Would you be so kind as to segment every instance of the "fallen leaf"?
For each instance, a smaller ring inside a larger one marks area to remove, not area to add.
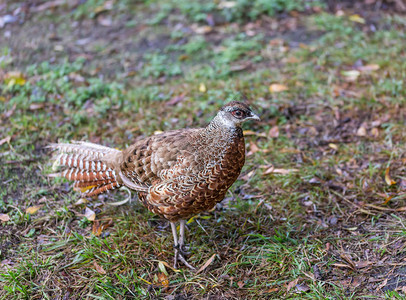
[[[249,153],[248,151],[247,156],[249,156],[255,153],[260,151],[259,147],[254,143],[255,142],[250,141]]]
[[[0,28],[2,28],[8,23],[12,23],[18,20],[19,19],[15,16],[11,15],[8,14],[8,15],[1,16],[0,19]]]
[[[243,132],[244,136],[254,135],[257,136],[262,137],[266,137],[266,134],[262,132],[255,132],[251,130],[244,130]]]
[[[177,104],[185,99],[186,94],[185,92],[181,94],[173,97],[168,101],[165,104],[168,106],[173,106]]]
[[[109,218],[110,219],[105,220],[102,222],[98,220],[96,220],[93,222],[92,229],[92,234],[96,236],[100,236],[105,229],[109,227],[113,224],[113,219]]]
[[[158,267],[162,273],[164,273],[167,277],[168,275],[168,274],[166,270],[165,266],[160,260],[158,263]]]
[[[46,10],[55,8],[58,6],[66,4],[66,1],[64,0],[57,0],[55,1],[48,1],[36,7],[31,8],[31,11],[36,12],[40,12]]]
[[[214,29],[210,26],[191,26],[192,30],[194,30],[195,33],[200,34],[205,34],[210,32]]]
[[[200,83],[199,87],[199,91],[203,93],[204,93],[208,90],[207,89],[204,83]]]
[[[84,216],[90,221],[94,221],[96,217],[96,216],[95,212],[87,207],[86,208]]]
[[[374,138],[378,138],[379,136],[379,132],[378,128],[375,127],[371,129],[371,134]]]
[[[287,287],[286,288],[286,293],[288,293],[292,288],[296,286],[299,280],[299,278],[296,278],[296,279],[288,283]]]
[[[103,268],[102,266],[98,265],[96,261],[94,261],[93,264],[96,270],[99,274],[105,275],[106,273],[106,272]]]
[[[227,8],[232,8],[238,3],[235,1],[223,1],[218,4],[218,8],[222,9]]]
[[[35,214],[42,206],[43,205],[39,205],[35,206],[32,206],[27,208],[25,212],[29,214]]]
[[[64,48],[62,45],[55,45],[54,47],[54,51],[61,52],[65,49]]]
[[[394,196],[395,195],[390,195],[392,196],[385,197],[385,201],[381,204],[383,205],[387,205],[389,202]]]
[[[162,273],[158,273],[158,281],[162,286],[166,288],[169,287],[169,283],[168,276],[166,274]]]
[[[342,268],[346,268],[353,269],[350,265],[339,263],[335,263],[331,265],[337,267]]]
[[[15,111],[17,106],[18,105],[14,104],[11,109],[7,111],[3,114],[4,118],[9,118]]]
[[[338,151],[338,146],[337,145],[333,143],[329,143],[328,146],[333,149],[337,151]]]
[[[385,182],[388,183],[386,184],[390,186],[395,184],[397,183],[393,180],[391,178],[389,173],[390,169],[388,166],[385,171]]]
[[[364,268],[369,266],[370,265],[374,263],[367,261],[361,261],[356,263],[355,262],[355,267],[358,269]]]
[[[9,87],[11,87],[15,85],[23,85],[26,83],[26,79],[25,79],[23,74],[19,71],[12,71],[10,72],[5,74],[4,79],[4,83]]]
[[[272,174],[280,174],[284,175],[300,171],[297,169],[287,169],[275,168],[272,166],[263,173],[263,175]]]
[[[216,253],[214,253],[205,263],[202,267],[200,267],[198,271],[195,273],[198,274],[200,273],[204,270],[212,263],[216,255]]]
[[[296,286],[296,290],[300,292],[306,292],[310,290],[309,286],[303,283],[301,284],[297,284]]]
[[[362,127],[359,127],[356,134],[357,136],[361,136],[362,137],[367,135],[367,132],[365,127],[364,126],[360,126]]]
[[[376,289],[377,291],[383,289],[381,288],[385,287],[388,281],[388,278],[386,278]]]
[[[32,103],[34,104],[30,104],[29,109],[32,110],[36,110],[41,109],[45,107],[45,103]]]
[[[8,136],[0,140],[0,146],[4,144],[5,143],[9,143],[11,139],[11,136]]]
[[[279,128],[278,126],[274,126],[269,130],[268,135],[271,138],[277,138],[279,135]]]
[[[98,22],[101,26],[108,27],[112,26],[113,22],[111,17],[109,17],[99,16],[97,19]]]
[[[84,198],[80,198],[77,202],[74,203],[74,206],[79,206],[77,205],[85,204],[89,202],[88,200]]]
[[[350,81],[354,81],[358,78],[361,73],[360,71],[356,70],[351,70],[347,71],[342,71],[341,73],[344,77],[345,75],[346,80]]]
[[[238,281],[237,284],[239,288],[243,288],[244,286],[244,282],[240,281]]]
[[[269,91],[272,93],[277,93],[281,92],[289,90],[288,89],[288,87],[286,85],[282,84],[274,83],[269,86]]]
[[[350,21],[351,19],[351,21],[363,24],[365,24],[365,19],[364,19],[360,16],[357,14],[353,14],[355,15],[351,15],[349,18]]]
[[[358,67],[358,70],[362,72],[370,72],[378,70],[380,67],[379,65],[375,64],[371,64],[367,65]]]
[[[8,222],[10,219],[10,217],[6,214],[0,214],[0,221],[3,222]]]
[[[271,293],[276,292],[280,289],[276,287],[273,288],[271,288],[265,291],[265,293]]]
[[[232,72],[236,72],[248,69],[248,68],[252,66],[251,65],[250,63],[244,63],[246,64],[233,65],[230,67],[230,71]]]

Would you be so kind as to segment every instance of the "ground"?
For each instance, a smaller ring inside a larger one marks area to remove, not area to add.
[[[0,3],[0,183],[0,299],[7,299],[132,299],[148,298],[159,299],[304,299],[404,299],[406,290],[406,176],[405,131],[406,109],[406,18],[402,13],[402,1],[277,1],[138,0],[32,1]],[[192,250],[189,262],[201,270],[193,272],[184,267],[172,269],[173,250],[170,228],[166,222],[150,213],[132,196],[132,202],[117,206],[110,205],[127,197],[127,191],[114,192],[94,199],[84,199],[72,189],[69,182],[47,177],[52,172],[48,144],[59,141],[86,140],[122,149],[140,138],[169,129],[205,126],[224,102],[235,99],[247,101],[261,117],[261,122],[244,124],[248,157],[242,173],[219,207],[189,220],[187,238]]]

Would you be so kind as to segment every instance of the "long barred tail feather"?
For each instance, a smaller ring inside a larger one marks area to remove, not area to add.
[[[105,156],[109,154],[120,152],[119,150],[87,142],[74,141],[71,143],[61,143],[48,145],[48,148],[55,150],[53,169],[55,170],[62,166],[63,170],[58,173],[48,174],[52,177],[64,177],[75,182],[74,187],[80,189],[85,196],[94,196],[109,190],[115,189],[120,187],[120,184],[117,182],[116,173],[113,169],[109,168],[102,159]]]

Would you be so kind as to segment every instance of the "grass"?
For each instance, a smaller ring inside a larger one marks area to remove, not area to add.
[[[0,163],[0,214],[6,214],[11,220],[0,222],[0,299],[55,298],[60,297],[114,299],[164,298],[170,295],[176,298],[364,299],[400,299],[404,298],[405,218],[405,79],[405,18],[380,11],[348,9],[337,15],[327,10],[323,3],[299,1],[268,1],[268,9],[256,0],[252,10],[246,9],[246,1],[236,1],[223,8],[208,2],[162,1],[88,1],[67,11],[64,6],[33,13],[21,23],[11,25],[12,39],[0,49],[1,110]],[[184,268],[172,269],[172,238],[167,223],[150,213],[136,201],[117,207],[108,204],[126,198],[126,193],[121,191],[94,199],[81,200],[65,180],[52,180],[45,175],[52,172],[46,145],[59,140],[87,140],[122,149],[138,138],[161,130],[205,126],[223,103],[235,99],[248,100],[263,121],[246,125],[247,161],[242,173],[220,207],[190,220],[187,235],[192,251],[190,262],[199,268],[213,256],[213,261],[203,272],[196,274]],[[18,46],[16,40],[42,45],[43,49]],[[55,25],[56,36],[36,34]],[[86,208],[96,212],[96,221],[89,221],[85,216]],[[270,84],[284,85],[286,91],[270,92]],[[14,11],[21,3],[8,4],[7,10]],[[82,33],[78,32],[75,21],[80,23]]]

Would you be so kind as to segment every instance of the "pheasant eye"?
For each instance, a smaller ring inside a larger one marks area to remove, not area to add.
[[[232,112],[232,115],[237,118],[240,119],[243,117],[243,112],[240,110],[236,110]]]

